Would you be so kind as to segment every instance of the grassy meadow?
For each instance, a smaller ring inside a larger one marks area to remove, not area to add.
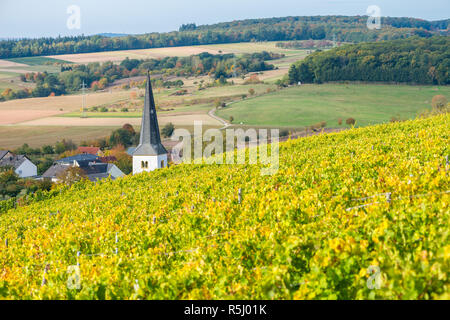
[[[35,57],[31,57],[11,58],[6,60],[16,63],[24,64],[30,66],[34,66],[50,64],[59,63],[69,64],[72,62],[63,60],[46,57],[39,56]]]
[[[347,118],[353,117],[357,122],[357,126],[364,126],[387,122],[393,117],[403,120],[414,118],[420,111],[430,108],[432,96],[440,94],[450,97],[450,87],[445,87],[362,84],[325,84],[321,85],[305,85],[292,87],[265,95],[240,101],[216,112],[217,115],[228,120],[230,116],[234,116],[234,123],[242,123],[248,125],[258,125],[299,127],[312,125],[325,120],[328,127],[339,127],[338,122],[339,118],[343,119],[343,127]]]

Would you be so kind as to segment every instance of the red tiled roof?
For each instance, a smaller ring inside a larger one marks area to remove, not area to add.
[[[97,155],[100,150],[100,148],[98,147],[78,147],[78,151],[84,153],[95,155]]]

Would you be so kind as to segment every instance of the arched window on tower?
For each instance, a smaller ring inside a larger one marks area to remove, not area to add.
[[[164,160],[161,160],[160,167],[163,168],[164,168]]]
[[[144,168],[145,166],[145,165],[144,161],[141,161],[141,168]]]
[[[145,168],[148,168],[148,161],[145,161]]]

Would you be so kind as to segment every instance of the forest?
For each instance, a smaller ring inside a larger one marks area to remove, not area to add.
[[[0,58],[10,58],[49,55],[69,54],[121,50],[213,44],[256,41],[315,40],[336,40],[342,42],[360,42],[399,39],[416,35],[422,37],[429,37],[437,33],[448,34],[448,20],[430,22],[425,20],[410,18],[382,18],[383,29],[379,30],[369,30],[366,25],[367,21],[367,16],[316,16],[312,17],[290,17],[240,20],[210,25],[197,26],[193,23],[182,25],[178,31],[162,33],[149,33],[141,35],[132,35],[116,37],[108,37],[100,35],[30,39],[15,39],[0,41]]]
[[[446,85],[450,84],[449,72],[450,68],[450,37],[435,36],[427,39],[417,37],[413,38],[373,43],[364,43],[344,46],[327,51],[313,53],[305,59],[294,63],[289,70],[288,80],[290,84],[299,83],[318,83],[338,81],[353,81],[399,83],[434,85]]]

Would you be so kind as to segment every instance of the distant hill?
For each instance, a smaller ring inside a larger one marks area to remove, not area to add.
[[[101,33],[96,35],[98,36],[111,38],[118,37],[122,37],[129,36],[129,34],[112,33]]]
[[[288,17],[240,20],[207,25],[197,26],[193,23],[181,26],[179,31],[160,33],[151,33],[140,35],[126,35],[104,34],[92,36],[85,36],[29,39],[0,41],[0,58],[8,58],[34,56],[83,53],[135,49],[229,43],[258,41],[315,40],[335,40],[339,42],[368,42],[406,38],[415,35],[426,38],[438,34],[448,34],[448,20],[437,21],[433,22],[414,18],[399,18],[385,17],[381,19],[383,27],[379,30],[371,30],[367,28],[367,16],[310,16],[308,17]]]
[[[314,53],[303,60],[295,63],[289,70],[289,83],[296,83],[300,81],[304,83],[317,83],[339,81],[389,82],[422,84],[433,85],[431,84],[446,85],[450,84],[448,51],[450,46],[450,37],[435,36],[429,39],[413,38],[379,42],[380,43],[363,43],[344,46],[323,52]]]

